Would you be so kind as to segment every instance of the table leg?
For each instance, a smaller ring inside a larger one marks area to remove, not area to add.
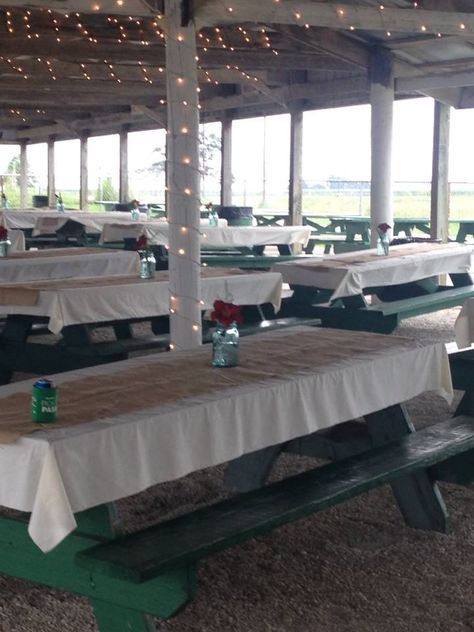
[[[33,543],[27,532],[27,522],[23,520],[0,517],[0,573],[78,594],[88,598],[94,610],[100,632],[152,632],[149,615],[160,618],[169,618],[178,612],[194,595],[196,588],[195,568],[186,568],[169,571],[157,578],[141,584],[137,584],[84,569],[77,565],[75,559],[77,553],[103,541],[114,530],[110,524],[110,513],[107,505],[76,514],[78,529],[67,537],[49,553],[45,554]]]
[[[7,317],[6,323],[0,337],[0,349],[2,344],[11,345],[24,345],[32,329],[33,323],[33,318],[29,316],[16,315]],[[0,359],[0,384],[6,384],[10,382],[14,372],[8,365],[12,366],[8,361],[6,366],[1,360],[6,360],[7,354],[2,353]]]
[[[403,477],[391,484],[393,492],[406,523],[413,528],[426,529],[447,532],[448,528],[448,514],[438,486],[431,478],[427,471],[422,471],[417,474]],[[389,441],[411,433],[415,430],[403,405],[393,405],[381,411],[369,414],[365,416],[369,432],[375,445],[381,445]]]
[[[280,444],[249,453],[242,456],[229,462],[224,474],[224,484],[226,488],[232,491],[244,492],[259,488],[264,485],[271,470],[276,460],[285,447],[285,444]]]
[[[151,617],[139,611],[125,608],[117,605],[95,599],[89,599],[93,609],[97,625],[101,632],[153,632],[156,630]]]

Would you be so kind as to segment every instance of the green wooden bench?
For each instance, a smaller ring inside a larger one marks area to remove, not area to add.
[[[474,418],[460,415],[358,455],[308,471],[272,484],[257,490],[240,495],[132,534],[82,550],[76,556],[77,564],[91,573],[95,580],[102,576],[124,580],[136,584],[147,583],[178,569],[194,572],[195,561],[296,520],[320,511],[387,483],[429,468],[435,477],[444,471],[438,465],[448,462],[455,466],[457,456],[468,453],[474,463]],[[470,471],[470,481],[474,476],[474,468],[471,462]],[[445,468],[444,473],[450,474],[451,468]]]
[[[332,305],[317,305],[312,307],[311,316],[321,318],[323,326],[348,329],[372,331],[382,333],[391,333],[403,319],[450,308],[458,305],[462,305],[466,299],[474,296],[474,284],[457,287],[439,287],[438,291],[393,301],[364,304],[361,297],[352,297],[336,302]]]

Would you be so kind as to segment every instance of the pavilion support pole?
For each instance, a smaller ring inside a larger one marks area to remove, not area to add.
[[[296,110],[291,112],[290,135],[290,162],[289,185],[289,221],[290,225],[302,225],[302,176],[303,122],[303,110]]]
[[[434,121],[433,146],[432,175],[431,192],[431,238],[440,239],[444,242],[448,242],[449,216],[449,184],[448,180],[449,160],[450,106],[435,100]]]
[[[124,204],[128,202],[129,193],[128,186],[128,129],[125,125],[120,132],[119,139],[120,139],[119,154],[119,202]]]
[[[221,206],[228,206],[232,204],[232,119],[228,118],[222,119],[221,138],[221,195],[220,202]]]
[[[88,209],[88,135],[82,135],[80,139],[80,209],[87,211]]]
[[[28,208],[27,193],[28,174],[27,172],[28,168],[27,163],[27,145],[26,141],[22,141],[20,145],[20,208]]]
[[[387,49],[381,48],[375,48],[371,54],[369,70],[369,78],[371,82],[370,96],[371,108],[371,192],[370,199],[371,229],[371,242],[374,247],[378,235],[377,226],[382,223],[386,223],[393,227],[393,202],[392,157],[393,115],[394,89],[391,54]]]
[[[194,25],[188,21],[186,26],[182,26],[185,10],[189,3],[184,3],[179,0],[165,0],[166,55],[168,118],[168,141],[167,152],[168,180],[168,202],[167,215],[170,228],[169,255],[170,333],[172,348],[188,350],[202,343],[200,289],[200,186],[199,163],[199,119],[196,56],[196,37]]]
[[[55,141],[54,137],[50,137],[48,140],[47,149],[47,184],[48,206],[51,208],[55,208],[56,204],[55,192],[55,161],[54,157]]]

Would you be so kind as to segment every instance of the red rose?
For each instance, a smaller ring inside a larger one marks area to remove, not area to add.
[[[382,223],[378,225],[378,228],[379,232],[384,233],[391,229],[391,226],[386,223]]]
[[[138,250],[143,250],[148,248],[148,240],[146,236],[147,235],[141,234],[138,238],[135,243],[135,249]]]
[[[0,240],[2,241],[6,241],[8,238],[8,231],[5,227],[1,226],[0,227]]]
[[[213,305],[214,309],[211,315],[211,319],[218,322],[225,327],[229,327],[234,322],[238,324],[243,323],[242,313],[241,315],[240,307],[231,303],[227,303],[221,300],[216,300]]]

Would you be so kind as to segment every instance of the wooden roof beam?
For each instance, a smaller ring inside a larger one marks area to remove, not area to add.
[[[195,16],[198,27],[237,24],[248,22],[268,24],[279,24],[320,26],[338,30],[353,30],[375,31],[413,34],[438,33],[459,35],[468,34],[474,30],[474,13],[455,12],[452,5],[447,5],[449,10],[437,10],[389,7],[381,5],[369,6],[357,4],[353,5],[302,0],[285,0],[284,3],[264,2],[257,3],[253,0],[238,0],[230,13],[225,3],[220,0],[195,0]]]

